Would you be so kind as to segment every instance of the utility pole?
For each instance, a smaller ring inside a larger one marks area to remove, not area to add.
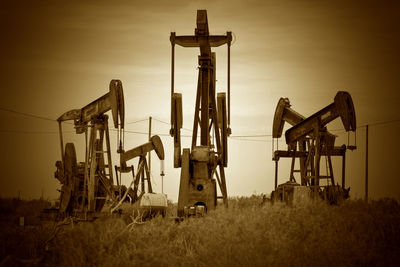
[[[152,122],[152,118],[150,115],[149,120],[149,131],[148,140],[151,141],[151,134]],[[151,176],[151,151],[149,151],[148,156],[148,166],[150,174]],[[150,180],[150,177],[149,178]]]
[[[365,201],[368,202],[368,134],[369,136],[368,132],[369,128],[367,124],[366,126],[366,151],[365,174]]]

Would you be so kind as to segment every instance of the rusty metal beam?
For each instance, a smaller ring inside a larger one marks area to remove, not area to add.
[[[300,158],[304,158],[308,157],[309,153],[310,152],[304,151],[283,150],[275,150],[274,153],[273,160],[279,160],[279,158],[293,158],[291,157]],[[327,151],[326,149],[322,149],[321,151],[321,155],[324,156],[329,156],[327,155],[334,156],[344,156],[346,151],[346,148],[342,146],[338,147],[335,147],[331,150]]]
[[[165,156],[164,154],[164,150],[160,137],[156,135],[155,135],[150,138],[150,141],[144,144],[134,148],[121,154],[121,162],[125,162],[136,157],[143,156],[144,156],[149,152],[153,150],[155,151],[160,160],[164,160]]]
[[[287,145],[292,143],[307,135],[311,134],[315,131],[315,127],[318,126],[318,130],[322,129],[330,122],[339,117],[341,118],[346,131],[356,131],[356,121],[354,107],[351,96],[348,92],[340,91],[335,96],[334,102],[292,127],[285,132],[286,141]]]

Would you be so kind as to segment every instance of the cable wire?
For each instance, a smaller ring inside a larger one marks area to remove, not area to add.
[[[154,120],[167,125],[172,125],[170,123],[163,121],[154,117],[152,117]],[[182,129],[188,131],[192,132],[192,129],[187,129],[189,128],[182,127]]]
[[[24,116],[29,117],[45,120],[50,121],[57,121],[56,119],[52,119],[47,117],[40,116],[28,113],[17,111],[11,109],[0,107],[0,110],[8,112],[13,113]]]
[[[59,132],[51,131],[28,131],[10,130],[0,130],[0,133],[5,133],[22,134],[59,134]],[[75,133],[75,131],[63,131],[63,133]]]
[[[28,117],[44,120],[55,122],[58,120],[47,117],[39,116],[34,114],[13,110],[8,108],[0,107],[0,110],[12,113],[23,116]],[[268,140],[257,140],[245,139],[248,138],[253,138],[270,137],[273,135],[267,134],[259,134],[255,135],[233,135],[229,137],[236,140],[251,141],[255,141],[264,142]],[[36,134],[50,134],[57,133],[59,132],[42,131],[44,132],[38,131],[28,131],[6,130],[1,130],[0,133],[13,133]],[[368,125],[371,126],[375,126],[389,124],[393,123],[400,122],[400,119],[393,119],[395,120],[380,121],[382,122],[367,123],[356,127],[357,129],[362,128]],[[139,134],[148,135],[148,132],[139,132],[137,131],[125,130],[125,132],[135,134]],[[127,124],[132,124],[142,122],[148,120],[148,118],[143,119],[126,123]],[[171,124],[157,118],[153,117],[154,120],[169,126]],[[344,132],[346,131],[343,129],[334,129],[329,131],[333,131],[340,132],[337,134],[341,134],[342,130]],[[157,135],[164,136],[171,136],[167,133],[157,133]],[[192,137],[189,135],[181,135],[181,137]],[[192,131],[191,129],[185,128],[181,128],[188,131]],[[73,123],[66,122],[65,123],[71,124]],[[115,131],[116,129],[110,129]],[[67,131],[64,133],[68,133]]]
[[[129,122],[125,123],[127,124],[133,124],[145,121],[150,120],[147,118],[143,119]]]

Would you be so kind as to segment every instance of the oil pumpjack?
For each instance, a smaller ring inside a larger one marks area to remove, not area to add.
[[[107,196],[114,198],[116,194],[114,192],[110,142],[107,111],[111,110],[114,123],[114,127],[120,131],[119,136],[121,136],[124,125],[124,100],[121,80],[111,80],[109,87],[109,92],[87,105],[80,109],[74,109],[64,113],[57,119],[59,126],[61,153],[62,160],[56,162],[57,169],[55,176],[62,185],[61,189],[59,213],[65,216],[77,216],[85,219],[91,216],[96,212],[100,212],[104,205]],[[77,134],[85,133],[85,162],[77,162],[75,147],[73,143],[67,143],[64,150],[63,141],[62,122],[74,120],[74,126]],[[106,145],[106,149],[104,151],[104,141]]]
[[[61,183],[60,205],[57,211],[61,218],[69,216],[85,219],[92,219],[101,211],[108,198],[115,204],[118,200],[120,205],[129,193],[132,203],[138,200],[145,194],[145,180],[147,180],[147,191],[152,194],[147,197],[146,208],[156,208],[165,210],[167,201],[165,195],[153,193],[150,178],[150,172],[147,165],[146,158],[147,153],[154,150],[160,159],[164,161],[164,149],[160,138],[156,135],[151,137],[148,142],[125,152],[123,147],[124,133],[124,98],[121,80],[111,80],[109,87],[109,92],[80,109],[74,109],[64,113],[57,120],[59,124],[61,155],[62,160],[56,162],[57,170],[54,175]],[[67,143],[64,150],[63,139],[62,122],[74,120],[76,134],[85,134],[85,162],[77,162],[74,143]],[[117,131],[118,152],[120,156],[121,166],[115,167],[117,176],[117,185],[114,184],[111,157],[111,151],[108,122],[108,117],[105,113],[111,110],[114,124]],[[122,173],[131,172],[134,178],[128,189],[118,181],[118,172]],[[132,166],[128,167],[125,162],[137,157],[139,158],[138,167],[136,177]],[[138,197],[139,180],[142,180],[142,189]],[[118,207],[112,205],[111,213]],[[133,191],[130,187],[134,184]]]
[[[321,193],[325,199],[334,204],[342,199],[347,198],[349,189],[345,189],[345,159],[347,149],[353,150],[357,147],[344,145],[340,146],[334,146],[336,136],[327,131],[326,125],[340,116],[343,126],[347,132],[356,130],[356,119],[354,106],[350,93],[343,91],[339,91],[334,98],[334,102],[307,118],[292,109],[288,98],[281,98],[277,105],[274,117],[272,134],[273,138],[281,138],[285,122],[293,126],[285,132],[285,138],[288,146],[288,150],[278,150],[274,151],[273,159],[275,162],[275,191],[272,192],[271,198],[277,200],[292,201],[298,191],[299,195],[309,192],[310,189],[316,193]],[[278,164],[279,158],[292,158],[289,181],[278,186]],[[332,162],[331,156],[342,156],[342,183],[341,187],[335,184]],[[321,175],[320,168],[321,156],[325,156],[327,163],[327,175]],[[295,171],[300,173],[300,185],[296,181],[294,175]],[[298,158],[300,170],[294,170],[295,160]],[[322,180],[326,180],[324,184],[319,183]]]
[[[147,163],[146,154],[154,150],[161,161],[164,161],[164,150],[162,142],[158,135],[153,135],[148,142],[132,149],[125,151],[122,149],[117,152],[120,153],[120,167],[116,166],[117,180],[118,182],[118,171],[120,174],[120,178],[122,173],[132,172],[133,176],[133,180],[127,190],[118,195],[122,196],[118,204],[111,209],[111,212],[115,211],[122,203],[129,194],[132,204],[140,199],[140,205],[141,209],[147,210],[147,213],[157,213],[160,211],[165,214],[167,203],[167,195],[154,193],[152,188],[150,171]],[[126,162],[135,158],[139,158],[137,172],[134,176],[133,166],[127,167]],[[163,167],[163,162],[161,165],[161,176],[164,172]],[[140,180],[141,182],[141,191],[139,195],[138,194]],[[145,188],[145,183],[147,180],[147,194]],[[143,201],[143,195],[144,197],[147,201]],[[130,188],[134,185],[133,189]]]
[[[170,39],[172,47],[171,82],[171,128],[170,133],[174,140],[174,168],[181,168],[178,204],[178,216],[190,215],[214,209],[217,204],[217,198],[222,198],[224,205],[228,206],[226,184],[224,167],[227,167],[228,157],[227,139],[231,132],[230,125],[230,49],[232,38],[232,33],[227,31],[226,35],[209,35],[207,10],[197,10],[197,25],[194,36],[176,36],[175,32],[171,32]],[[185,47],[200,47],[200,53],[198,60],[199,69],[191,148],[185,148],[181,151],[180,131],[182,127],[182,94],[174,92],[174,50],[176,44]],[[216,98],[216,55],[211,49],[225,44],[228,48],[228,68],[227,72],[228,80],[227,88],[228,108],[226,106],[226,93],[218,93]],[[222,195],[217,197],[216,181],[217,181]],[[197,145],[198,128],[200,128],[200,145]]]

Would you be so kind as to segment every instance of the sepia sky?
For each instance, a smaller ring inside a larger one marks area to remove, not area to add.
[[[400,197],[400,177],[397,168],[399,160],[400,104],[400,17],[400,5],[395,1],[378,2],[374,1],[226,1],[43,1],[8,1],[0,0],[0,79],[0,126],[0,196],[44,197],[53,198],[58,196],[59,183],[54,177],[55,161],[61,159],[57,123],[43,118],[55,119],[68,110],[80,108],[108,92],[108,85],[111,79],[121,79],[124,87],[127,128],[125,150],[130,149],[147,141],[147,135],[133,132],[148,132],[148,116],[154,117],[152,132],[160,134],[166,151],[164,190],[172,200],[177,201],[180,169],[173,169],[173,139],[168,136],[170,112],[170,32],[175,31],[177,35],[194,34],[197,9],[207,9],[210,34],[223,34],[231,30],[235,36],[231,49],[231,120],[232,136],[229,140],[229,162],[226,172],[228,195],[238,196],[272,192],[274,184],[274,166],[271,151],[272,120],[279,97],[288,97],[294,109],[306,117],[332,103],[337,90],[345,90],[351,94],[355,106],[358,127],[356,136],[357,150],[347,154],[347,186],[351,187],[350,195],[355,198],[364,197],[365,153],[365,125],[369,123],[369,194],[371,198],[388,197]],[[199,49],[176,47],[175,90],[183,94],[184,128],[192,129]],[[226,46],[214,49],[217,54],[217,92],[226,92]],[[73,134],[71,126],[66,125],[64,142],[75,142],[78,160],[84,161],[84,136]],[[339,118],[327,127],[338,135],[336,145],[347,144],[347,137]],[[153,187],[161,192],[158,161],[154,152],[152,158]],[[280,160],[279,183],[288,181],[290,160]],[[113,163],[118,164],[115,132],[112,130]],[[334,164],[336,179],[340,182],[341,164],[336,158]],[[191,139],[184,137],[182,147],[189,147]],[[123,181],[127,185],[132,178],[125,174]],[[5,110],[10,110],[40,117],[36,118]],[[350,137],[351,145],[356,141],[353,133]],[[279,141],[281,150],[285,148],[283,139]],[[183,130],[182,135],[190,135],[191,131]]]

